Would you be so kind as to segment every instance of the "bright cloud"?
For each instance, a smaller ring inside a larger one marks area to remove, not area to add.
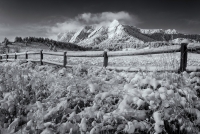
[[[130,24],[134,23],[138,23],[138,20],[136,16],[132,15],[127,12],[122,11],[120,12],[104,12],[95,14],[89,13],[84,13],[80,15],[77,17],[76,18],[77,21],[83,20],[84,21],[87,23],[97,24],[101,23],[110,22],[114,20],[115,19],[123,23]]]

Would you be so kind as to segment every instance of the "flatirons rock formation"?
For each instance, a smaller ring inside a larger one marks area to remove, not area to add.
[[[70,32],[60,33],[57,35],[57,40],[65,42],[70,42],[70,40],[74,35],[76,32],[74,31],[68,31]]]
[[[156,33],[165,34],[178,34],[176,30],[175,29],[171,30],[170,29],[166,30],[158,29],[143,29],[137,28],[133,26],[125,25],[119,23],[119,21],[115,20],[112,22],[107,26],[86,26],[79,30],[80,31],[75,31],[71,32],[61,33],[57,36],[59,41],[74,43],[79,44],[77,45],[90,46],[101,45],[113,43],[115,44],[124,43],[128,43],[145,44],[143,43],[148,42],[157,41],[154,39],[149,36]]]

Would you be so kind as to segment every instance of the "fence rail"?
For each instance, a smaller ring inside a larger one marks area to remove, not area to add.
[[[103,57],[103,67],[107,67],[107,69],[127,70],[137,71],[138,70],[137,68],[123,67],[122,68],[118,67],[119,68],[113,67],[108,67],[108,61],[109,57],[129,56],[142,55],[158,54],[169,53],[180,52],[180,65],[179,69],[175,70],[174,69],[162,70],[162,69],[159,71],[174,71],[181,72],[186,71],[187,67],[187,53],[196,50],[200,50],[200,45],[198,44],[189,44],[186,42],[187,43],[183,43],[180,45],[169,46],[158,48],[146,49],[130,51],[117,51],[113,52],[101,51],[92,51],[82,52],[78,51],[58,52],[45,52],[42,50],[39,52],[29,52],[13,53],[1,54],[0,57],[0,61],[13,61],[18,58],[17,57],[21,55],[25,55],[25,59],[28,61],[31,61],[36,62],[34,61],[40,62],[41,65],[45,64],[44,63],[62,66],[65,67],[72,67],[72,65],[68,65],[67,62],[67,57]],[[63,63],[54,62],[45,60],[42,58],[46,55],[63,56]],[[38,60],[36,60],[28,59],[28,55],[35,55],[38,54],[40,55],[40,59]],[[198,67],[193,67],[192,70],[198,70]],[[14,56],[14,59],[9,59],[10,56]],[[151,68],[152,69],[150,69],[146,71],[151,71],[156,70]]]

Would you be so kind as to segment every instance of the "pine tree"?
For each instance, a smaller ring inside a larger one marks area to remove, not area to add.
[[[50,43],[49,50],[53,50],[53,45],[51,44]]]
[[[15,38],[14,42],[18,42],[18,38],[20,37],[15,37]]]
[[[54,45],[53,50],[55,52],[57,52],[56,45]]]
[[[15,42],[23,42],[22,38],[20,37],[15,37],[14,43]]]
[[[9,41],[5,36],[3,43],[4,43],[4,47],[8,47],[7,46],[9,42]]]

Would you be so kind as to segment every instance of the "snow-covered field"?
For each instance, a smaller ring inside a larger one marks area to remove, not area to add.
[[[108,66],[113,67],[157,67],[165,69],[178,69],[180,65],[180,53],[170,53],[168,54],[157,54],[149,55],[131,56],[111,57],[108,58]],[[103,57],[67,57],[67,64],[70,65],[76,65],[81,64],[89,66],[98,66],[102,67],[103,65]],[[187,65],[190,66],[199,66],[200,64],[200,54],[188,53],[188,58]],[[44,60],[45,60],[62,63],[63,61],[63,57],[61,56],[44,55]],[[39,60],[41,56],[37,55],[30,55],[29,58],[32,59]],[[26,56],[21,56],[21,58],[24,58]],[[75,52],[78,53],[85,53],[83,52]]]
[[[83,65],[79,65],[75,66],[71,69],[45,65],[40,66],[30,62],[24,63],[20,61],[9,63],[0,63],[0,128],[2,134],[29,134],[37,133],[46,134],[109,134],[148,134],[168,134],[199,134],[200,118],[200,103],[199,99],[200,95],[200,73],[195,72],[189,73],[184,72],[182,76],[174,73],[142,72],[133,73],[109,71],[103,68],[99,69],[95,68],[87,68]]]

